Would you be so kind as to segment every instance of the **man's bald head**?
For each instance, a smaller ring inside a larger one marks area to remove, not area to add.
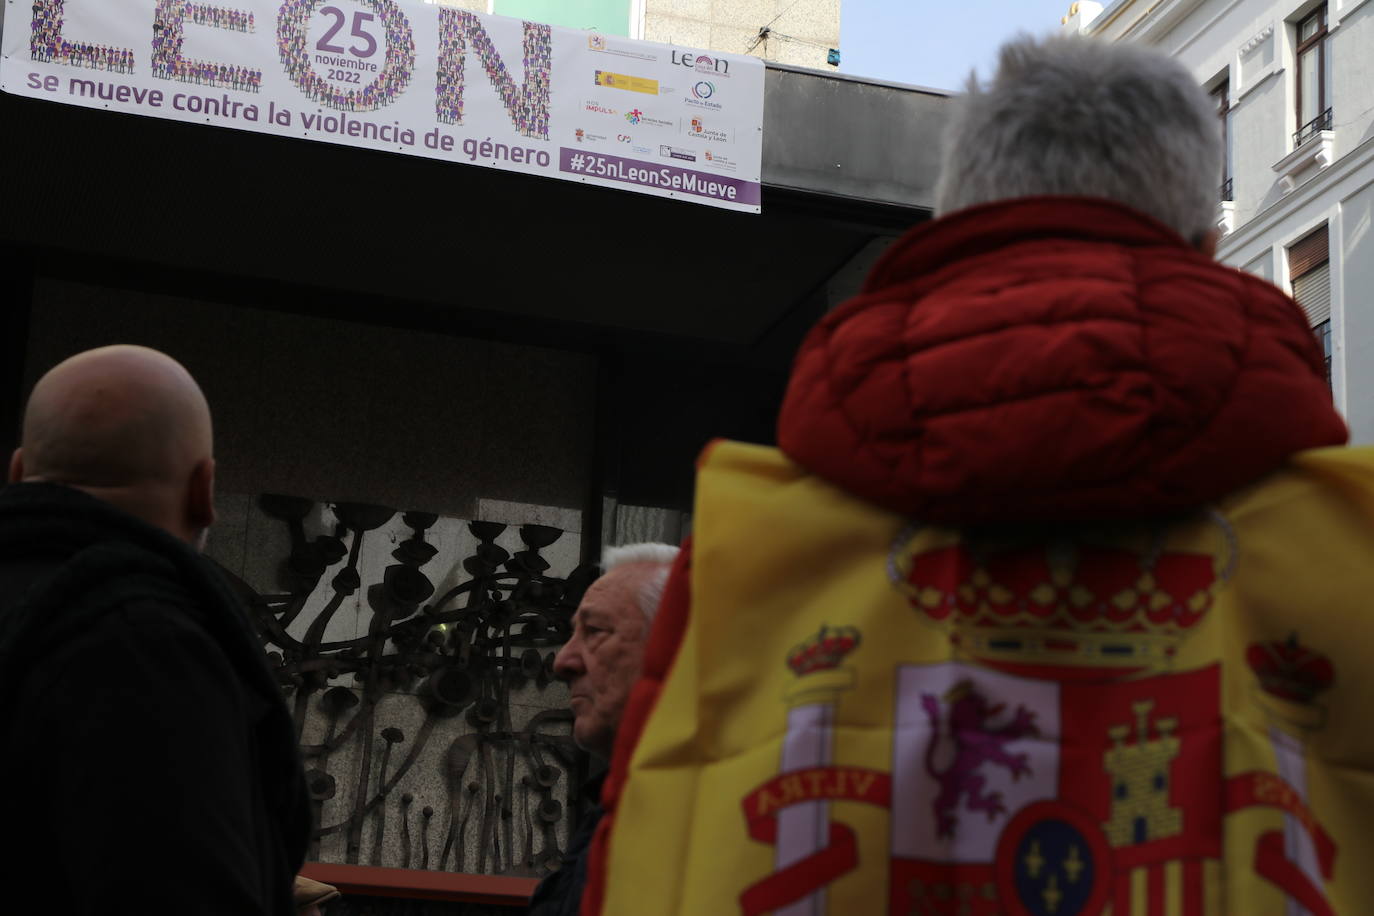
[[[121,345],[91,350],[69,358],[46,373],[32,391],[25,411],[21,445],[11,464],[11,480],[52,482],[84,490],[191,542],[213,519],[212,497],[213,473],[211,417],[204,394],[186,369],[167,355],[144,347]]]

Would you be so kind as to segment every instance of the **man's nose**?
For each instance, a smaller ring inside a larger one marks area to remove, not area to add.
[[[564,681],[569,681],[585,671],[580,655],[580,651],[575,637],[559,650],[554,659],[553,668],[555,676]]]

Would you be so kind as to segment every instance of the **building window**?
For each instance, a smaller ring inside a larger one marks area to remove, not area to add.
[[[1324,358],[1326,379],[1330,388],[1332,379],[1331,372],[1331,323],[1329,319],[1317,325],[1314,329],[1323,352]]]
[[[1296,70],[1297,130],[1294,136],[1294,146],[1298,146],[1322,130],[1331,129],[1331,110],[1328,101],[1325,79],[1326,66],[1327,10],[1324,4],[1297,24],[1297,65]]]
[[[1329,242],[1327,226],[1323,226],[1294,243],[1288,250],[1290,281],[1294,298],[1303,309],[1321,344],[1325,355],[1328,386],[1331,381],[1331,356]]]
[[[1230,100],[1229,95],[1229,80],[1224,79],[1210,94],[1215,102],[1220,122],[1223,142],[1223,168],[1220,201],[1234,201],[1232,182],[1229,119]]]

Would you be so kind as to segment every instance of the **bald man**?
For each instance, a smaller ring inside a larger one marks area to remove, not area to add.
[[[214,518],[214,465],[211,414],[200,388],[182,365],[155,350],[117,345],[79,354],[54,367],[35,385],[25,410],[21,443],[9,463],[9,486],[0,491],[0,741],[0,821],[10,836],[25,838],[5,860],[8,873],[25,876],[5,893],[16,912],[104,913],[125,908],[144,914],[293,914],[292,883],[304,857],[310,815],[292,723],[247,617],[199,549]],[[41,908],[18,905],[10,892],[41,894]]]

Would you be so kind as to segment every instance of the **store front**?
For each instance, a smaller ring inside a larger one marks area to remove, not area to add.
[[[45,369],[73,352],[117,341],[155,346],[182,361],[203,384],[215,415],[222,520],[208,548],[252,601],[297,715],[322,832],[311,852],[326,877],[377,897],[435,901],[406,907],[514,905],[552,864],[576,816],[586,761],[571,749],[561,687],[549,681],[546,661],[604,543],[678,538],[689,528],[694,456],[718,435],[769,443],[791,355],[808,326],[857,287],[865,269],[895,235],[928,217],[945,99],[937,94],[770,66],[765,75],[761,214],[743,213],[601,187],[327,143],[108,112],[0,94],[0,265],[0,448],[12,449],[25,392]],[[366,638],[381,613],[396,626],[374,647]]]

